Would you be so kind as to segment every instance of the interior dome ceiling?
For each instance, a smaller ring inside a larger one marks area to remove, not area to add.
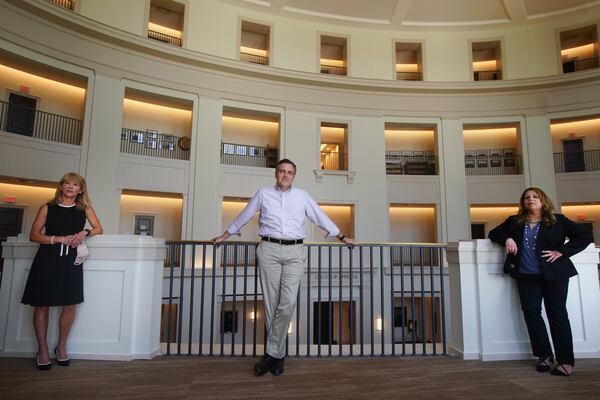
[[[557,16],[566,13],[594,11],[600,18],[600,0],[216,0],[240,7],[283,17],[300,19],[329,24],[367,27],[373,29],[384,29],[397,30],[422,28],[454,28],[479,27],[490,25],[515,24]]]

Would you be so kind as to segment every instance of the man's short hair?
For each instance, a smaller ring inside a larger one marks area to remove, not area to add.
[[[275,169],[277,170],[278,167],[282,164],[288,164],[292,165],[294,169],[294,173],[296,172],[297,168],[295,163],[289,159],[285,158],[277,162]]]

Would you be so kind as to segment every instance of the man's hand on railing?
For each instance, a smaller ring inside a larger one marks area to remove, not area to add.
[[[349,237],[347,237],[342,233],[340,232],[336,237],[337,239],[346,244],[350,246],[348,247],[351,248],[356,244],[354,239]]]
[[[348,245],[349,245],[350,248],[354,247],[356,244],[355,240],[352,238],[346,237],[341,241],[343,242]]]
[[[226,241],[231,235],[226,231],[221,235],[213,238],[210,240],[216,245],[217,245],[222,242]]]

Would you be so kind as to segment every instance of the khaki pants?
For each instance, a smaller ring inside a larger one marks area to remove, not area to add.
[[[304,272],[305,258],[305,253],[303,244],[291,245],[284,245],[264,241],[259,244],[257,250],[257,257],[264,302],[266,328],[268,333],[265,353],[276,358],[285,358],[285,346],[289,323],[295,309],[298,291],[302,276]]]

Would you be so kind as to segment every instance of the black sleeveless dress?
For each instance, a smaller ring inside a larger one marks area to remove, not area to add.
[[[83,302],[83,274],[82,265],[74,265],[77,248],[56,244],[40,244],[38,251],[33,261],[21,302],[33,306],[53,306],[77,304]],[[45,228],[45,235],[65,236],[72,235],[83,230],[86,220],[85,210],[80,210],[73,206],[68,207],[47,203],[48,210]]]

